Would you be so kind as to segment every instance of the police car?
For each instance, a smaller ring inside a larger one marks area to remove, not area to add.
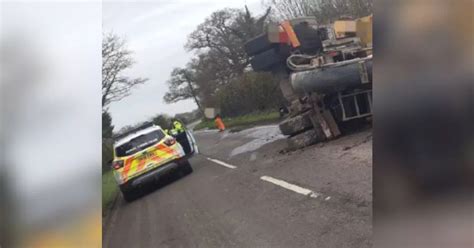
[[[113,173],[125,200],[130,201],[134,199],[137,191],[148,182],[159,180],[163,174],[167,173],[173,170],[179,170],[185,174],[190,174],[193,170],[188,160],[192,156],[199,152],[194,137],[190,131],[184,130],[174,136],[166,134],[161,127],[149,122],[143,125],[116,137],[113,148],[114,157],[112,163]]]

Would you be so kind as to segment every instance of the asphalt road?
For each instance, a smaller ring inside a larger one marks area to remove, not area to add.
[[[372,224],[371,200],[372,138],[370,129],[329,142],[294,152],[285,152],[285,138],[279,134],[276,126],[265,126],[242,131],[238,133],[196,132],[196,136],[201,152],[190,160],[195,171],[187,176],[172,175],[164,182],[149,187],[140,198],[128,204],[120,197],[106,220],[103,241],[104,247],[334,247],[372,247]]]

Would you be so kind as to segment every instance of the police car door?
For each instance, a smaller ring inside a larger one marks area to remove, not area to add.
[[[186,130],[186,132],[187,138],[190,144],[191,150],[190,156],[193,156],[194,154],[198,154],[199,152],[197,144],[193,134],[191,130]]]

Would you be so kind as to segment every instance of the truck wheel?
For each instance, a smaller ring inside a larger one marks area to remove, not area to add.
[[[279,124],[279,127],[282,134],[287,135],[294,135],[300,133],[305,130],[312,128],[312,123],[309,114],[312,112],[310,111],[304,113],[294,117],[286,119]]]
[[[245,43],[244,48],[248,56],[253,56],[257,54],[272,48],[272,44],[268,39],[268,35],[266,32]]]
[[[312,129],[293,136],[287,139],[288,147],[289,150],[296,150],[304,147],[309,146],[314,144],[325,140],[325,138],[321,136],[321,132],[318,132],[314,129]]]
[[[254,71],[271,71],[273,67],[284,62],[285,60],[279,53],[279,52],[274,49],[270,49],[258,54],[251,58],[250,63]]]

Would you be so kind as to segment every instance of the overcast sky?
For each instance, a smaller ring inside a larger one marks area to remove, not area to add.
[[[103,31],[112,31],[126,38],[130,49],[134,51],[134,59],[138,62],[126,73],[130,76],[150,78],[148,82],[133,91],[132,95],[119,102],[113,102],[109,108],[117,131],[123,126],[143,121],[159,113],[164,113],[172,115],[193,110],[197,108],[193,101],[189,100],[167,105],[163,101],[163,97],[167,90],[166,82],[173,67],[183,67],[193,55],[185,51],[183,46],[186,42],[188,35],[214,11],[228,7],[235,8],[242,8],[247,4],[250,10],[258,15],[264,11],[260,0],[166,0],[164,1],[127,2],[104,2],[102,10],[103,14]]]

